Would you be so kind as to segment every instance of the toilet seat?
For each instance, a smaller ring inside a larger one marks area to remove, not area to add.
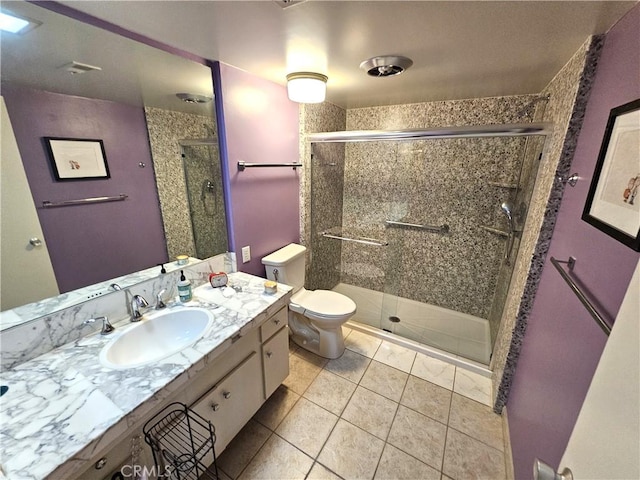
[[[336,292],[325,290],[318,290],[310,291],[302,289],[292,296],[290,303],[290,309],[295,312],[300,313],[311,318],[319,318],[327,320],[335,319],[337,320],[354,314],[356,309],[355,302],[346,296]]]

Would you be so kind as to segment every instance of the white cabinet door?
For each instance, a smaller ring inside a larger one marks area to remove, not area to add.
[[[568,466],[576,480],[591,479],[640,479],[640,294],[640,262],[630,284],[602,355],[560,465],[560,471]]]
[[[266,342],[262,346],[264,377],[264,398],[267,399],[273,393],[289,374],[288,328],[283,328]]]
[[[256,352],[253,352],[246,358],[191,407],[198,414],[211,421],[215,428],[216,440],[215,447],[216,455],[220,454],[231,440],[248,421],[263,403],[262,380],[262,372],[260,362],[260,358]]]

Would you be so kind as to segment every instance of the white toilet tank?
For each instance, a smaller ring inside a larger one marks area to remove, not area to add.
[[[294,287],[295,292],[304,286],[305,278],[305,255],[306,247],[292,243],[262,258],[262,264],[265,266],[267,278]]]

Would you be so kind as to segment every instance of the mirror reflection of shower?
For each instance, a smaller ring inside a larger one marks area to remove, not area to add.
[[[222,191],[221,170],[217,152],[217,141],[213,136],[204,138],[180,140],[181,153],[184,172],[191,224],[191,230],[196,250],[195,255],[199,258],[207,258],[218,252],[227,250],[226,224]]]

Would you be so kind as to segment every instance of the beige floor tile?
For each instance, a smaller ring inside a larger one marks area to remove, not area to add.
[[[267,401],[266,401],[254,416],[253,418],[269,429],[275,430],[277,427],[293,407],[300,397],[297,393],[283,385],[280,385]]]
[[[308,456],[278,436],[274,434],[269,439],[243,472],[239,478],[242,480],[285,480],[303,480],[313,465],[313,459]]]
[[[442,464],[446,433],[446,426],[426,416],[400,405],[393,424],[387,441],[394,446],[415,457],[434,468],[439,469]]]
[[[222,469],[227,475],[233,479],[237,478],[267,440],[272,433],[270,430],[253,420],[250,420],[229,444],[217,460],[218,467]]]
[[[372,479],[384,446],[384,442],[376,437],[341,419],[337,424],[318,457],[318,461],[340,476],[346,479]]]
[[[453,398],[449,423],[449,427],[457,430],[488,445],[501,451],[504,451],[503,429],[502,418],[493,412],[491,408],[487,406],[457,394],[453,394]]]
[[[451,391],[422,379],[411,375],[409,378],[402,397],[400,403],[408,407],[432,418],[444,424],[448,421],[452,395]]]
[[[352,351],[368,357],[373,358],[382,342],[382,340],[358,331],[352,331],[348,338],[345,341],[345,346]]]
[[[386,444],[375,475],[374,479],[379,480],[440,480],[441,475],[439,471],[414,458],[389,444]]]
[[[381,363],[374,360],[370,364],[360,382],[360,385],[384,396],[396,402],[400,400],[409,375],[396,369]]]
[[[503,453],[483,443],[453,429],[448,429],[443,468],[443,473],[452,478],[458,480],[476,479],[481,480],[504,480],[506,475]]]
[[[419,353],[417,353],[411,372],[411,374],[435,384],[447,389],[453,390],[454,380],[456,368],[455,366],[438,359]]]
[[[304,397],[337,415],[341,414],[356,388],[356,384],[348,380],[326,370],[322,370],[306,391]]]
[[[491,379],[470,371],[460,368],[456,368],[456,372],[453,391],[459,394],[477,401],[485,405],[491,406]]]
[[[368,357],[359,354],[346,349],[342,356],[337,359],[331,360],[327,363],[325,369],[349,380],[355,383],[359,382],[368,366],[371,361]]]
[[[312,364],[322,368],[328,363],[328,359],[315,354],[301,347],[293,354],[303,359]]]
[[[342,415],[342,418],[376,436],[381,439],[386,440],[396,412],[398,404],[383,396],[366,389],[362,387],[358,387]]]
[[[304,398],[301,398],[277,428],[276,433],[293,445],[314,458],[317,456],[339,418],[335,415]]]
[[[316,462],[307,476],[306,480],[341,480],[341,477],[332,472],[321,464]]]
[[[406,348],[386,341],[383,341],[373,358],[380,362],[407,373],[411,371],[416,355],[415,351]]]
[[[289,356],[290,372],[283,384],[301,396],[322,369],[322,367],[314,364],[298,355],[298,352]]]

